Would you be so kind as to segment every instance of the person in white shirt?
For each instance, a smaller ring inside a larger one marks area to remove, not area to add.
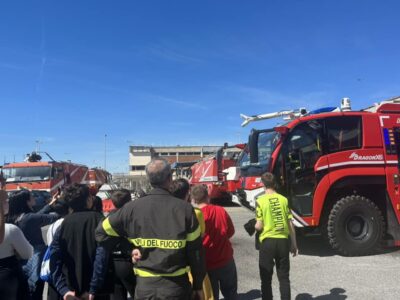
[[[4,237],[3,241],[0,245],[0,294],[3,299],[15,300],[18,299],[26,299],[27,294],[27,283],[23,275],[22,269],[18,259],[26,260],[33,256],[33,247],[27,240],[21,230],[16,225],[5,223],[4,230]],[[5,216],[8,212],[8,199],[5,197],[0,197],[0,204],[3,210]]]

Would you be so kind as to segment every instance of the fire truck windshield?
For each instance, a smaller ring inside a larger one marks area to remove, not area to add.
[[[40,166],[42,167],[31,167],[9,168],[3,168],[4,177],[6,178],[6,182],[10,183],[17,182],[23,182],[42,181],[50,180],[51,168],[46,166],[46,167]]]
[[[250,157],[248,152],[248,148],[246,146],[246,148],[242,153],[239,160],[239,165],[240,167],[244,167],[245,169],[245,167],[250,165]]]
[[[259,134],[257,146],[258,150],[258,165],[265,167],[269,162],[271,155],[275,148],[280,138],[280,134],[275,131],[269,131],[267,132],[262,132]],[[250,167],[250,156],[247,147],[243,152],[240,158],[240,167],[244,169]]]
[[[260,133],[258,140],[258,161],[260,165],[264,165],[268,164],[272,154],[280,138],[280,134],[278,132],[274,131],[269,131],[271,132],[264,132]]]

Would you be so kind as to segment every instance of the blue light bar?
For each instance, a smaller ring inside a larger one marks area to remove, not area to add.
[[[318,114],[322,113],[331,112],[339,108],[335,107],[325,107],[323,108],[317,109],[309,112],[310,115],[314,114]]]

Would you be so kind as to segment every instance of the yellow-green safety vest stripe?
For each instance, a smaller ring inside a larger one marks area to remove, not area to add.
[[[108,218],[106,218],[102,223],[103,230],[108,234],[106,235],[118,237],[119,236],[117,232],[113,229],[110,223]]]
[[[137,247],[147,248],[151,248],[170,249],[180,249],[185,248],[186,244],[186,240],[173,240],[153,239],[138,238],[134,239],[127,239]]]
[[[185,268],[178,269],[178,270],[172,273],[157,273],[141,269],[137,268],[134,268],[134,271],[135,275],[142,277],[174,277],[183,275],[189,272],[189,267],[185,267]]]
[[[201,230],[200,226],[198,226],[195,231],[191,232],[193,233],[188,233],[186,239],[186,240],[190,242],[195,240],[201,236]]]

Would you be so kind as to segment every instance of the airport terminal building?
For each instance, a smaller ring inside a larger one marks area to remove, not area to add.
[[[154,157],[161,157],[165,158],[168,162],[172,164],[176,162],[182,163],[189,162],[195,162],[201,159],[206,156],[216,152],[221,146],[164,146],[160,147],[156,146],[139,146],[131,145],[129,148],[129,175],[140,176],[145,175],[145,167],[148,162]]]

